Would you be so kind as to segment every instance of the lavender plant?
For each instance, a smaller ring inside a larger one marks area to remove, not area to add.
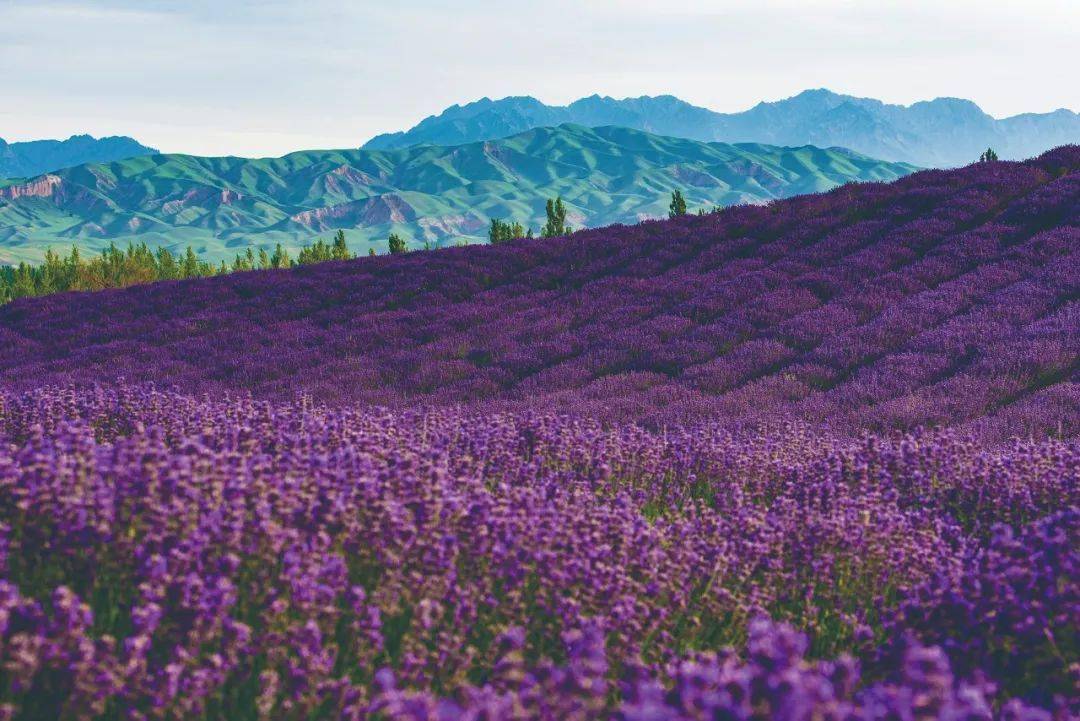
[[[0,719],[616,719],[1071,719],[1080,714],[1077,634],[1080,543],[1079,150],[1067,146],[1025,163],[988,163],[754,207],[552,238],[136,287],[121,291],[16,301],[0,309]]]
[[[991,449],[951,432],[853,439],[804,425],[734,429],[712,424],[661,433],[547,414],[476,414],[468,410],[378,411],[247,400],[213,400],[122,385],[94,390],[54,389],[3,395],[0,501],[3,559],[3,699],[15,717],[223,718],[442,717],[447,710],[538,718],[645,718],[645,712],[713,716],[720,708],[762,719],[835,704],[852,715],[909,703],[921,719],[969,703],[995,714],[1033,703],[1068,713],[1076,610],[1076,511],[1054,512],[1080,506],[1080,448],[1075,441],[1039,441]],[[924,655],[935,667],[933,707],[905,672]],[[764,665],[758,647],[778,633],[789,671]],[[769,677],[753,697],[726,698],[732,678]],[[702,683],[715,685],[707,702],[669,694]],[[974,579],[1012,589],[963,600]],[[861,655],[873,672],[861,682],[845,653]],[[826,698],[813,691],[839,672],[847,679]],[[911,643],[893,654],[889,642],[910,636]],[[800,630],[759,624],[766,616]],[[1002,662],[1004,648],[1019,654],[1017,662]]]

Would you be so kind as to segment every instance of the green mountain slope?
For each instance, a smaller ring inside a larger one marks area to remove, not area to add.
[[[340,228],[345,230],[352,249],[364,252],[370,244],[382,250],[389,231],[405,235],[413,246],[482,241],[490,217],[511,219],[540,228],[545,198],[561,194],[569,206],[569,220],[575,227],[604,225],[666,215],[670,192],[681,188],[692,210],[704,206],[751,203],[828,189],[849,181],[891,180],[911,172],[914,166],[875,160],[844,149],[791,148],[754,144],[727,145],[664,137],[626,128],[565,126],[535,129],[506,139],[449,147],[429,146],[395,150],[344,150],[304,151],[272,159],[210,158],[182,155],[152,155],[105,164],[83,165],[31,179],[0,182],[0,263],[40,260],[46,248],[75,244],[93,252],[111,243],[141,242],[175,249],[190,245],[209,259],[229,258],[248,245],[267,247],[279,242],[292,250]]]

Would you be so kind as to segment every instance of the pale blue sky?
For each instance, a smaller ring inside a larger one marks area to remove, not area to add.
[[[549,0],[545,2],[478,0],[368,2],[277,0],[0,0],[0,136],[10,141],[81,134],[129,134],[162,150],[206,154],[275,155],[302,148],[356,146],[378,132],[402,129],[450,104],[481,98],[528,94],[559,104],[596,92],[619,97],[668,93],[719,111],[735,111],[816,87],[903,103],[945,95],[971,98],[994,116],[1067,107],[1080,111],[1077,53],[1080,42],[1080,3],[1075,0],[973,1],[729,0]]]

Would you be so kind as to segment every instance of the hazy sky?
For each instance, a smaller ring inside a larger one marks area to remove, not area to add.
[[[901,103],[947,95],[971,98],[994,116],[1067,107],[1080,111],[1077,50],[1080,45],[1080,0],[805,0],[544,0],[353,1],[335,0],[0,0],[0,136],[10,141],[88,133],[131,135],[161,150],[205,154],[276,155],[296,149],[357,146],[378,132],[403,129],[451,104],[527,93],[559,105],[592,92],[618,97],[670,93],[711,109],[734,112],[814,86]]]

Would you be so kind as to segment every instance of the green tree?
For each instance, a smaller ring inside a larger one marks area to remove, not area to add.
[[[407,248],[406,241],[401,237],[395,233],[391,233],[388,238],[388,249],[390,254],[401,254],[406,252]]]
[[[69,288],[74,288],[78,280],[79,271],[83,264],[81,255],[77,245],[73,244],[71,252],[67,259],[67,269],[69,280]]]
[[[14,274],[14,269],[10,266],[0,266],[0,304],[7,303],[14,299],[12,293]]]
[[[547,238],[565,235],[570,233],[571,229],[566,223],[566,218],[567,212],[560,195],[554,200],[548,199],[546,203],[546,212],[547,220],[541,231],[541,236]]]
[[[348,260],[355,257],[349,250],[347,245],[344,231],[339,229],[335,235],[332,247],[331,255],[333,260]]]
[[[297,260],[297,265],[305,265],[323,262],[333,259],[332,248],[321,240],[317,240],[314,244],[310,246],[305,245],[299,252]]]
[[[70,287],[70,279],[67,269],[67,265],[50,247],[46,251],[43,265],[38,268],[36,283],[38,294],[45,294],[59,292],[66,290]]]
[[[11,294],[13,298],[28,297],[38,295],[38,290],[31,267],[25,263],[21,263],[16,269],[13,276]]]
[[[270,258],[270,266],[275,269],[287,268],[292,266],[292,261],[287,252],[280,243],[277,243],[274,252]]]
[[[253,270],[255,267],[256,261],[253,249],[249,246],[243,254],[237,254],[232,265],[232,272],[237,272]]]
[[[492,244],[496,244],[505,241],[505,233],[504,229],[507,224],[499,219],[493,218],[490,220],[489,235],[489,242]]]
[[[532,230],[530,228],[527,233],[523,225],[518,222],[508,222],[493,218],[489,230],[489,240],[492,244],[496,244],[519,238],[531,237]]]
[[[158,270],[155,255],[143,241],[137,245],[129,245],[123,256],[121,269],[117,284],[118,288],[134,284],[152,282],[158,279]]]
[[[47,248],[42,265],[0,266],[0,304],[25,296],[34,296],[73,290],[94,290],[122,287],[161,280],[212,276],[259,268],[283,268],[295,265],[280,243],[271,256],[260,248],[257,255],[251,247],[236,255],[231,264],[223,260],[216,264],[200,259],[190,245],[179,258],[166,248],[151,249],[144,243],[130,244],[123,250],[112,243],[98,255],[85,260],[75,245],[67,257]],[[339,234],[332,245],[319,241],[301,251],[301,262],[320,262],[341,258],[348,253]]]
[[[994,162],[999,160],[998,156],[992,148],[989,148],[981,154],[979,158],[979,162]]]
[[[191,246],[188,246],[180,264],[180,278],[190,278],[199,276],[201,271],[199,260]]]
[[[166,247],[160,247],[157,251],[156,266],[158,279],[166,280],[180,278],[180,268],[173,254]]]
[[[676,189],[672,194],[669,209],[669,218],[674,218],[686,215],[687,213],[687,204],[680,190]]]

